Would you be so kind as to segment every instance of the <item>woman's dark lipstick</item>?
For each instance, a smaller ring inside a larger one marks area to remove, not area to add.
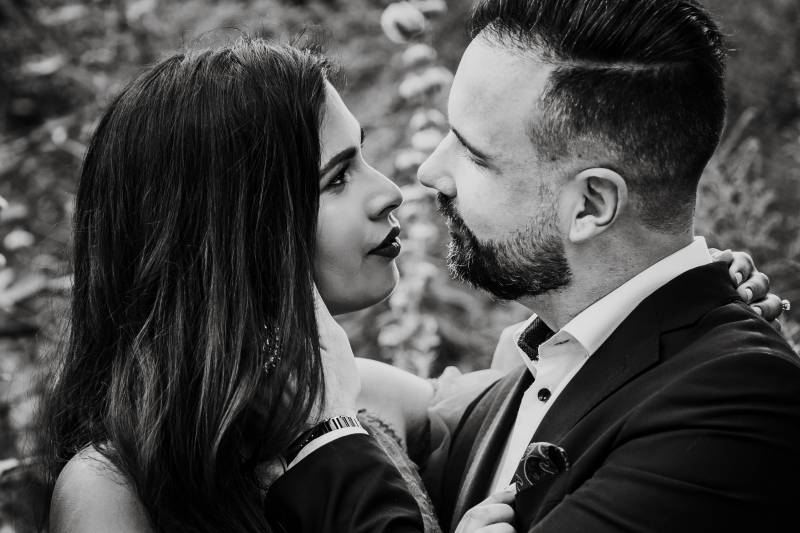
[[[401,244],[397,238],[400,233],[400,228],[395,225],[390,231],[384,240],[376,247],[369,252],[369,254],[395,259],[399,254],[401,250]]]

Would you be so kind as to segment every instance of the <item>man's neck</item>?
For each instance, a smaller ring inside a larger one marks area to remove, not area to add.
[[[624,247],[611,247],[612,252],[601,256],[597,254],[585,254],[589,259],[577,256],[569,257],[573,276],[568,286],[541,295],[521,298],[519,302],[538,315],[552,331],[558,331],[585,309],[648,268],[691,243],[692,235],[679,236],[672,236],[659,239],[658,245],[653,245],[652,240],[648,245]]]

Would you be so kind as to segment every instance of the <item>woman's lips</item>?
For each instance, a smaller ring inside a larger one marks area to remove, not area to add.
[[[399,254],[401,250],[401,243],[397,238],[400,232],[400,228],[395,226],[390,231],[384,240],[376,247],[369,252],[370,255],[376,255],[389,258],[396,258]]]

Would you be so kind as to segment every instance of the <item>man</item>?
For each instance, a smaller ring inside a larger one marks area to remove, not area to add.
[[[698,180],[718,142],[725,118],[724,55],[719,29],[701,8],[690,0],[487,0],[478,4],[471,21],[472,40],[456,72],[448,106],[452,131],[420,170],[420,181],[436,190],[451,232],[450,266],[455,275],[504,299],[516,299],[536,313],[518,338],[527,363],[488,388],[467,410],[453,434],[447,455],[426,465],[425,475],[444,529],[480,519],[481,513],[463,514],[512,480],[517,490],[513,503],[516,529],[543,532],[785,530],[793,514],[794,484],[800,473],[800,362],[782,338],[737,295],[723,264],[712,263],[704,241],[693,237],[692,222]],[[365,436],[349,436],[322,447],[281,478],[270,496],[291,508],[292,504],[280,494],[315,484],[315,492],[293,511],[301,528],[402,531],[422,530],[395,474]]]

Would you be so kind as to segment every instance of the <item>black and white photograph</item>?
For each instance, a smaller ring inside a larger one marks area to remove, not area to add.
[[[0,533],[733,533],[800,532],[800,318],[793,306],[800,298],[800,1],[786,0],[0,0]]]

